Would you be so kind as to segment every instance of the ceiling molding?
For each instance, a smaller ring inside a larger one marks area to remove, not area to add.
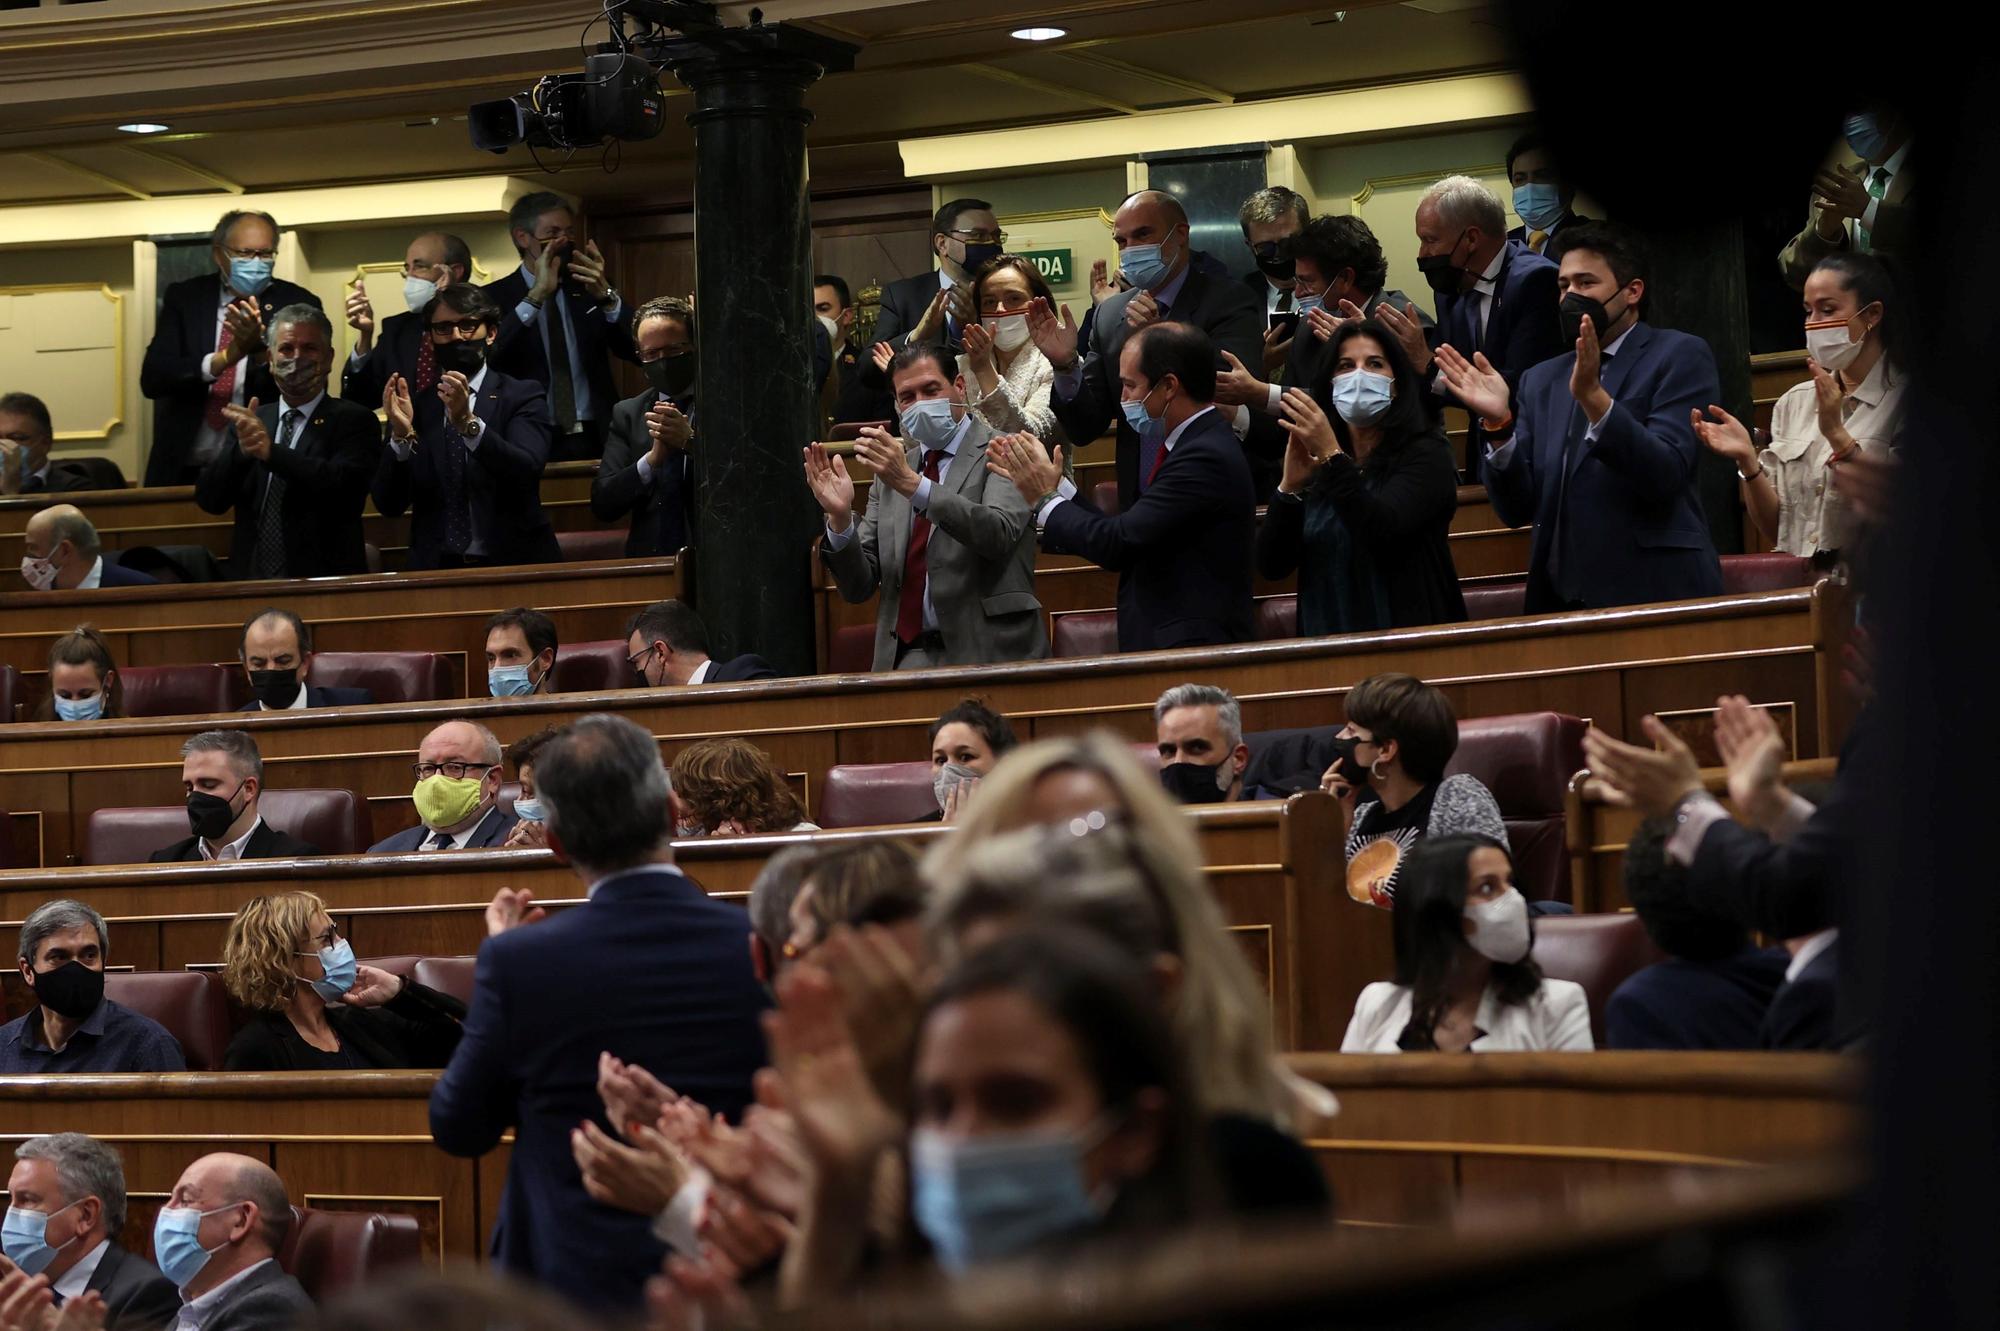
[[[1141,114],[1141,107],[1084,88],[1057,83],[995,65],[976,62],[961,66],[965,71],[1058,97],[1066,101],[1078,101],[1098,106],[1127,115]]]
[[[51,153],[41,152],[25,152],[17,155],[26,159],[56,168],[93,181],[140,201],[152,201],[155,195],[125,181]]]
[[[180,170],[206,183],[233,195],[241,195],[247,191],[244,185],[220,174],[176,155],[148,146],[121,144],[117,146],[121,151]]]
[[[1091,50],[1054,50],[1054,55],[1067,61],[1179,89],[1207,101],[1225,105],[1236,103],[1236,94],[1208,84],[1110,57]]]

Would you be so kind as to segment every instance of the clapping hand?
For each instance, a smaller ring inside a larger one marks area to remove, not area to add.
[[[688,418],[670,402],[663,398],[646,412],[646,427],[652,443],[647,456],[649,464],[654,470],[664,465],[668,451],[686,451],[691,438],[691,424]]]
[[[801,1140],[820,1173],[852,1181],[871,1177],[876,1159],[900,1138],[903,1126],[898,1116],[876,1093],[842,1010],[841,997],[831,977],[813,963],[794,964],[778,981],[778,1010],[764,1014],[765,1032],[784,1103],[795,1119]]]
[[[1601,346],[1597,330],[1591,316],[1581,318],[1579,334],[1575,342],[1576,359],[1572,369],[1570,387],[1573,398],[1583,409],[1587,420],[1594,425],[1609,411],[1612,401],[1601,385]]]
[[[1738,420],[1719,406],[1711,404],[1707,409],[1709,418],[1705,419],[1700,410],[1691,411],[1693,430],[1700,442],[1711,451],[1733,463],[1741,472],[1750,470],[1756,464],[1757,450],[1749,430]]]
[[[841,1000],[845,1018],[874,1088],[886,1103],[900,1106],[907,1099],[909,1062],[915,1043],[917,1024],[927,987],[917,965],[888,930],[876,924],[855,929],[838,925],[814,954],[814,962],[831,976]]]
[[[1030,504],[1056,489],[1062,474],[1062,450],[1059,446],[1051,453],[1034,435],[1023,432],[995,437],[988,445],[986,464],[989,470],[1010,481]]]
[[[1264,410],[1269,399],[1270,385],[1253,374],[1229,351],[1224,350],[1220,353],[1229,368],[1217,373],[1214,394],[1216,404],[1227,407],[1250,406],[1258,410]],[[1287,338],[1285,346],[1291,345]]]
[[[253,396],[243,405],[225,404],[221,410],[225,420],[234,428],[239,446],[246,456],[259,461],[269,461],[272,439],[257,414],[259,400]]]
[[[1109,276],[1109,266],[1107,260],[1100,258],[1093,262],[1090,271],[1089,288],[1093,307],[1116,290]]]
[[[909,464],[902,441],[876,426],[866,426],[859,431],[856,441],[856,456],[880,479],[892,489],[906,497],[912,496],[917,489],[920,476]]]
[[[624,1142],[606,1133],[593,1121],[585,1120],[571,1132],[572,1153],[588,1195],[594,1200],[632,1213],[650,1216],[664,1210],[688,1180],[690,1165],[685,1155],[650,1122],[632,1122],[623,1127]]]
[[[375,323],[375,315],[361,277],[357,276],[349,283],[350,289],[345,304],[346,317],[349,324],[360,335],[359,344],[365,346],[371,341]]]
[[[624,1062],[608,1052],[600,1052],[597,1089],[609,1122],[620,1131],[630,1124],[655,1124],[668,1107],[682,1098],[638,1064]]]
[[[895,350],[888,342],[875,342],[870,349],[870,357],[871,361],[878,372],[886,373],[894,359]]]
[[[489,936],[496,936],[512,929],[538,922],[546,917],[546,909],[533,904],[532,889],[517,889],[501,887],[485,911],[485,921]]]
[[[1125,319],[1129,330],[1136,332],[1158,322],[1161,316],[1161,308],[1153,293],[1143,288],[1134,293],[1125,308]]]
[[[415,433],[413,405],[408,381],[399,374],[392,374],[385,386],[383,409],[388,419],[392,439],[408,439]]]
[[[606,262],[593,239],[587,243],[581,252],[572,251],[569,264],[570,275],[574,278],[593,302],[602,303],[608,296],[610,289],[605,273]]]
[[[933,342],[943,342],[945,333],[947,304],[950,288],[941,288],[932,299],[909,340],[916,343]]]
[[[1300,389],[1293,388],[1285,391],[1280,400],[1281,425],[1290,438],[1290,443],[1302,446],[1315,468],[1340,450],[1338,438],[1326,413],[1309,394]],[[1291,467],[1291,450],[1288,446],[1287,467]]]
[[[1608,803],[1636,809],[1647,815],[1663,816],[1671,812],[1684,797],[1702,789],[1699,767],[1691,750],[1655,716],[1645,716],[1642,727],[1658,748],[1647,749],[1621,742],[1592,727],[1584,736],[1585,755],[1591,775],[1599,779]]]
[[[855,485],[849,475],[843,458],[828,455],[820,443],[814,442],[804,450],[804,467],[809,487],[815,499],[827,516],[830,528],[837,533],[845,531],[852,520]]]
[[[1498,420],[1510,416],[1511,393],[1506,381],[1480,351],[1469,363],[1450,343],[1441,343],[1434,354],[1445,385],[1464,408],[1484,419]]]
[[[437,387],[437,393],[444,406],[447,418],[455,429],[462,434],[467,433],[472,419],[469,383],[465,375],[458,371],[448,371],[440,376]]]
[[[1767,829],[1784,807],[1786,791],[1782,781],[1782,765],[1788,753],[1786,742],[1769,712],[1751,705],[1746,697],[1735,695],[1719,699],[1714,728],[1716,742],[1727,769],[1729,795],[1747,824]]]
[[[1408,303],[1399,311],[1390,302],[1382,301],[1376,308],[1374,318],[1398,341],[1418,376],[1426,374],[1434,357],[1426,337],[1424,327],[1413,303]],[[1357,319],[1364,317],[1362,311],[1350,301],[1341,301],[1342,317]]]
[[[980,321],[971,321],[963,324],[963,344],[965,354],[975,372],[983,378],[991,377],[995,373],[992,336]]]
[[[265,347],[265,330],[261,320],[261,308],[255,296],[232,301],[223,312],[225,330],[228,335],[228,345],[224,352],[224,363],[231,364],[246,359]]]
[[[1837,168],[1819,171],[1815,177],[1813,188],[1814,201],[1823,213],[1838,218],[1860,220],[1872,201],[1862,176]]]
[[[1853,441],[1845,427],[1845,396],[1837,379],[1809,356],[1806,363],[1814,388],[1817,422],[1821,433],[1828,441],[1837,458],[1853,447]]]
[[[1032,341],[1053,366],[1060,369],[1071,365],[1077,357],[1078,345],[1077,326],[1066,303],[1060,307],[1060,321],[1046,298],[1036,297],[1031,304],[1028,313],[1028,325]]]

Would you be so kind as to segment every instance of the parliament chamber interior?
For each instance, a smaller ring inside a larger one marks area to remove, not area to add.
[[[1058,0],[0,0],[0,939],[15,949],[0,988],[0,1330],[966,1328],[1991,1326],[1996,907],[1974,839],[1995,765],[1947,757],[1995,728],[1981,679],[1996,605],[1990,241],[2000,145],[1980,113],[1990,51],[1917,48],[1909,20],[1839,3],[1814,14],[1628,12],[1599,1]]]

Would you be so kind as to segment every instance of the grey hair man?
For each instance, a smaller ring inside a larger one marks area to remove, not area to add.
[[[264,766],[255,740],[245,732],[215,729],[191,736],[182,746],[183,766],[182,782],[191,835],[150,854],[151,862],[208,861],[291,858],[321,855],[321,849],[268,825],[259,807],[264,788]]]
[[[18,1146],[9,1180],[4,1252],[24,1273],[46,1279],[51,1297],[65,1304],[91,1291],[105,1303],[104,1325],[111,1327],[162,1327],[173,1320],[182,1302],[176,1289],[154,1264],[122,1247],[117,1240],[126,1222],[127,1196],[121,1161],[116,1149],[83,1134],[66,1132],[27,1139]]]
[[[154,1223],[154,1248],[164,1274],[179,1287],[183,1303],[175,1326],[236,1331],[285,1331],[311,1315],[313,1304],[300,1283],[276,1261],[294,1218],[285,1183],[265,1164],[248,1156],[220,1153],[200,1157],[185,1169]]]
[[[176,1072],[186,1070],[180,1044],[160,1024],[106,998],[104,974],[109,942],[108,929],[100,913],[82,902],[64,899],[45,903],[29,914],[21,929],[18,967],[38,1003],[30,1012],[0,1028],[0,1074],[74,1072]]]
[[[657,742],[647,731],[621,717],[596,713],[579,719],[538,752],[535,789],[544,806],[550,848],[564,856],[585,888],[586,903],[546,917],[516,894],[495,901],[478,959],[463,1037],[430,1099],[430,1123],[436,1144],[454,1156],[481,1156],[515,1132],[493,1251],[500,1266],[607,1314],[638,1312],[646,1276],[665,1254],[648,1217],[588,1203],[571,1136],[603,1133],[605,1109],[596,1089],[603,1056],[646,1069],[661,1082],[732,1119],[747,1106],[764,1051],[758,1017],[768,1001],[742,944],[748,921],[741,907],[712,898],[674,865],[671,836],[680,812]]]
[[[59,504],[40,509],[29,518],[24,529],[21,575],[30,588],[39,591],[70,591],[153,584],[155,578],[104,560],[99,534],[84,513],[73,505]]]
[[[1170,688],[1155,702],[1154,715],[1162,785],[1182,803],[1210,803],[1243,798],[1243,774],[1249,762],[1249,750],[1242,737],[1241,708],[1236,698],[1226,690],[1208,685],[1189,683]]]
[[[370,847],[370,853],[500,848],[519,820],[499,807],[496,799],[503,780],[503,748],[492,731],[475,722],[453,721],[438,726],[424,738],[412,767],[412,799],[421,821],[418,826],[396,834]]]

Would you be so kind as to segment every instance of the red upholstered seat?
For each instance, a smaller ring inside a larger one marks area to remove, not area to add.
[[[117,672],[123,688],[123,707],[127,717],[155,717],[210,714],[234,711],[247,697],[247,684],[239,668],[210,664],[123,667]]]
[[[1600,1049],[1605,1044],[1604,1013],[1609,997],[1623,981],[1642,968],[1666,958],[1649,939],[1636,913],[1541,916],[1534,921],[1535,941],[1532,955],[1546,976],[1581,983],[1589,1000],[1593,1037]]]
[[[829,647],[828,672],[840,674],[869,672],[873,667],[875,626],[858,624],[839,627],[835,630]]]
[[[175,972],[106,972],[105,993],[108,998],[159,1023],[179,1042],[189,1071],[221,1071],[230,1033],[228,1002],[219,973]]]
[[[395,1267],[414,1265],[422,1260],[422,1234],[417,1219],[406,1215],[321,1210],[294,1206],[292,1224],[277,1259],[281,1267],[299,1281],[309,1296],[317,1303]]]
[[[1092,489],[1092,500],[1098,510],[1108,516],[1117,514],[1120,510],[1119,490],[1116,480],[1099,481]]]
[[[1052,656],[1058,658],[1109,655],[1118,652],[1117,613],[1115,609],[1060,613],[1052,616]]]
[[[1783,553],[1724,555],[1720,560],[1725,593],[1734,594],[1811,586],[1820,576],[1808,558]]]
[[[449,658],[441,654],[425,652],[387,651],[379,652],[320,652],[313,655],[307,682],[314,686],[366,689],[377,703],[436,701],[459,696]]]
[[[16,710],[22,699],[20,674],[16,666],[10,665],[0,665],[0,724],[13,722],[16,718]]]
[[[271,790],[260,796],[260,812],[268,825],[291,834],[327,854],[361,854],[374,842],[365,803],[351,791],[323,789]],[[81,860],[86,865],[146,863],[152,853],[191,835],[185,807],[177,806],[94,810],[87,821]]]
[[[625,558],[628,533],[623,530],[594,530],[589,531],[557,532],[556,537],[564,562],[575,562],[620,559]]]
[[[1570,867],[1566,846],[1565,797],[1570,777],[1584,765],[1580,743],[1588,725],[1579,718],[1548,712],[1461,720],[1459,745],[1446,772],[1471,774],[1490,790],[1502,811],[1515,864],[1517,886],[1530,900],[1571,900]]]
[[[1468,586],[1462,589],[1469,620],[1478,620],[1517,617],[1525,614],[1526,582],[1522,581]]]
[[[468,956],[449,957],[424,957],[417,961],[412,977],[418,983],[452,996],[469,1005],[472,999],[475,958]]]
[[[1299,637],[1296,594],[1287,593],[1260,598],[1255,603],[1255,638],[1260,641]]]
[[[403,954],[389,956],[358,959],[358,964],[372,967],[392,975],[409,977],[415,979],[416,969],[426,958],[416,954]]]
[[[817,808],[817,822],[826,829],[914,822],[938,811],[933,789],[932,764],[928,761],[839,765],[827,771]]]
[[[560,647],[552,674],[551,691],[558,693],[592,692],[629,687],[635,682],[635,676],[630,666],[626,638],[565,644]]]

